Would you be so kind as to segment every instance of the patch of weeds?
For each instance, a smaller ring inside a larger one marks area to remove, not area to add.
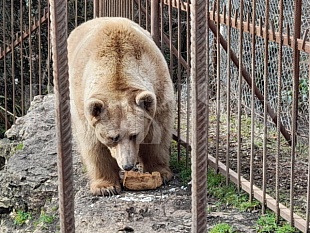
[[[238,190],[237,190],[236,186],[231,183],[227,186],[226,183],[225,177],[220,174],[216,174],[213,169],[209,169],[208,172],[208,193],[212,196],[217,198],[223,203],[226,205],[230,205],[235,207],[242,211],[246,211],[255,209],[259,207],[260,203],[256,200],[251,202],[249,200],[248,196],[249,195],[244,192],[243,191],[238,194]]]
[[[237,232],[233,229],[233,227],[226,223],[222,223],[215,225],[210,231],[210,233],[233,233]]]
[[[17,211],[14,217],[14,224],[17,225],[21,226],[22,225],[26,223],[27,221],[32,219],[32,214],[28,212],[26,212],[19,210],[21,211]]]
[[[22,150],[24,147],[23,143],[19,143],[15,148],[15,151]]]
[[[258,233],[266,232],[285,233],[294,233],[299,232],[294,228],[292,227],[287,223],[281,225],[281,221],[279,225],[277,224],[275,214],[271,213],[267,213],[269,214],[262,215],[257,221],[256,229]]]
[[[186,153],[185,149],[181,146],[181,155],[179,161],[178,159],[177,148],[177,144],[174,140],[171,145],[171,151],[172,151],[170,159],[170,166],[173,172],[174,173],[178,173],[183,184],[188,184],[188,183],[191,179],[191,171],[190,164],[186,165]]]
[[[40,224],[40,222],[48,224],[54,223],[53,222],[55,218],[55,216],[46,214],[47,213],[41,213],[40,217],[38,221]]]

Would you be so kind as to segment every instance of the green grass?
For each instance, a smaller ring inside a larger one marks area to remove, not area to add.
[[[243,191],[242,190],[239,194],[235,185],[231,183],[227,186],[226,183],[225,177],[220,174],[216,174],[213,169],[209,169],[208,174],[208,193],[212,196],[219,199],[221,203],[227,205],[235,207],[242,211],[246,211],[256,209],[260,207],[260,203],[259,202],[255,200],[251,202],[250,203],[248,194]]]
[[[53,223],[53,222],[55,218],[55,216],[46,214],[47,213],[42,212],[39,218],[38,223],[42,223],[41,222],[46,224],[50,224]]]
[[[21,211],[17,211],[15,216],[14,219],[14,224],[17,225],[21,226],[22,225],[26,223],[27,221],[32,219],[32,214],[28,212]]]
[[[263,215],[258,219],[257,224],[255,228],[258,233],[268,232],[283,233],[294,233],[298,232],[295,228],[291,227],[288,222],[283,223],[283,221],[278,224],[277,225],[275,214],[271,213],[269,213],[264,215]]]
[[[226,223],[222,223],[215,225],[210,231],[210,233],[233,233],[237,232],[233,229],[233,227]]]
[[[22,150],[24,147],[23,143],[19,143],[15,148],[15,151]]]

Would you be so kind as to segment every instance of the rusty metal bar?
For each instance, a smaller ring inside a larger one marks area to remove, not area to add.
[[[151,3],[151,35],[153,38],[153,39],[157,46],[160,46],[160,28],[159,21],[160,23],[159,12],[159,0],[152,0]]]
[[[48,93],[51,93],[51,83],[52,85],[51,76],[51,70],[50,66],[51,62],[51,38],[50,21],[50,17],[48,17],[47,28],[48,26],[48,38],[47,36],[48,40],[47,42],[48,44],[48,49],[47,66],[48,66],[47,70],[48,74],[47,73],[48,79],[48,84],[47,89]],[[49,14],[50,4],[48,0],[48,16]]]
[[[87,20],[87,0],[84,0],[84,22],[88,21]]]
[[[255,60],[256,54],[256,34],[255,36],[256,31],[256,27],[252,27],[252,44],[251,42],[252,48],[252,58],[251,67],[252,71],[251,74],[252,78],[251,89],[251,143],[250,164],[250,197],[249,199],[251,203],[253,200],[253,182],[254,176],[253,178],[254,164],[254,146],[255,132],[254,128],[255,116],[255,92],[256,84],[255,86],[256,64],[256,58]],[[256,19],[256,0],[253,0],[252,9],[252,24],[255,25]]]
[[[148,32],[149,30],[149,16],[148,18],[149,14],[149,0],[145,0],[145,10],[146,8],[145,15],[146,15],[145,18],[146,22],[146,26],[145,27]]]
[[[221,67],[221,52],[219,36],[220,32],[220,24],[218,23],[216,24],[217,28],[216,45],[216,87],[217,85],[216,92],[216,163],[218,164],[219,159],[219,155],[220,131],[220,125],[219,127],[220,121],[220,81],[221,75],[220,71]],[[220,13],[220,0],[216,0],[218,1],[215,1],[216,7],[216,12]]]
[[[289,46],[293,49],[293,45],[292,41],[294,40],[294,37],[290,36],[289,29],[288,27],[287,34],[280,35],[279,32],[275,32],[273,37],[273,33],[272,30],[267,30],[269,35],[269,41],[273,41],[279,43],[281,37],[283,41],[283,45]],[[297,49],[305,52],[310,53],[310,41],[303,41],[302,39],[298,38],[297,39]],[[260,28],[259,26],[255,26],[256,28],[256,36],[262,37],[263,39],[266,29],[265,27]],[[240,25],[240,24],[239,20],[232,18],[232,24],[231,24],[233,28],[240,29],[238,25]],[[217,18],[216,14],[212,11],[210,11],[210,17],[209,19],[216,22]],[[250,33],[252,32],[252,28],[255,24],[251,23],[249,27],[244,31]],[[220,23],[227,25],[224,20],[224,16],[222,14],[220,17]]]
[[[181,55],[181,39],[182,41],[181,32],[181,12],[180,7],[178,7],[177,12],[177,19],[178,31],[177,46],[178,50],[177,57],[177,135],[179,139],[181,135],[181,93],[182,89],[181,82],[181,65],[180,61],[182,56]],[[177,147],[178,159],[178,161],[180,161],[181,157],[181,146],[178,139]],[[178,4],[180,4],[180,1],[178,0]]]
[[[52,47],[53,59],[54,83],[56,114],[56,133],[58,141],[58,146],[57,150],[58,154],[58,167],[59,189],[59,198],[60,226],[61,232],[66,233],[73,232],[75,231],[74,220],[74,203],[73,180],[72,155],[71,134],[71,120],[69,98],[68,64],[67,57],[67,27],[66,6],[66,2],[61,0],[54,0],[50,1],[51,19]]]
[[[283,68],[282,70],[283,56],[283,46],[282,48],[283,43],[281,39],[279,42],[279,48],[278,55],[279,59],[278,64],[278,91],[277,96],[278,94],[277,107],[277,145],[276,166],[276,178],[275,176],[276,182],[276,211],[275,211],[277,223],[280,219],[280,214],[279,205],[280,201],[279,199],[280,195],[279,188],[280,190],[279,173],[280,163],[279,159],[281,154],[281,144],[280,129],[279,124],[280,126],[281,117],[280,119],[281,114],[282,90],[282,74]],[[283,12],[283,0],[279,0],[279,34],[282,35],[283,33],[283,19],[284,21]]]
[[[227,79],[227,90],[226,88],[227,96],[227,119],[226,117],[227,125],[227,134],[226,153],[226,168],[227,166],[226,173],[226,185],[230,184],[229,183],[229,169],[228,169],[230,165],[230,137],[231,117],[231,106],[230,104],[231,98],[230,94],[231,90],[231,52],[230,48],[227,52]],[[231,45],[231,26],[227,26],[227,45],[229,49]],[[230,25],[231,17],[232,6],[231,5],[231,0],[228,0],[228,25]],[[226,18],[226,13],[225,16]]]
[[[160,0],[160,47],[162,54],[164,51],[164,43],[163,39],[164,35],[164,7],[163,0]]]
[[[6,54],[4,50],[4,55],[3,59],[4,63],[4,70],[3,74],[4,82],[4,100],[5,104],[4,108],[5,110],[4,114],[5,122],[5,130],[7,130],[11,126],[8,119],[8,112],[7,99],[8,101],[7,94],[7,73],[6,58]],[[3,1],[2,11],[3,13],[2,18],[3,22],[2,27],[2,31],[5,32],[6,26],[5,28],[6,22],[6,20],[4,12],[5,12],[5,1]],[[5,33],[2,33],[3,36],[2,41],[3,39],[3,44],[6,48],[6,38]]]
[[[39,62],[38,66],[39,64],[39,70],[38,68],[39,76],[39,83],[38,81],[39,85],[39,95],[43,94],[42,93],[42,65],[41,67],[42,63],[42,53],[41,44],[42,46],[41,41],[41,24],[39,24],[38,31],[38,50]],[[38,11],[39,19],[41,16],[41,1],[38,1]]]
[[[300,52],[298,49],[298,45],[297,40],[301,35],[301,22],[302,4],[302,0],[297,0],[293,2],[295,2],[294,15],[295,15],[294,20],[294,25],[293,48],[293,93],[292,100],[293,98],[292,109],[292,124],[291,133],[292,137],[291,152],[291,169],[290,174],[291,172],[290,191],[290,211],[291,217],[290,222],[292,226],[294,223],[293,215],[294,213],[294,191],[295,169],[295,158],[297,139],[297,129],[298,109],[298,105],[299,83],[299,68]]]
[[[242,74],[245,80],[250,87],[252,85],[252,81],[250,75],[244,67],[239,67],[239,62],[237,57],[233,51],[231,51],[231,59],[238,69],[242,69]],[[291,139],[289,134],[283,125],[281,124],[280,126],[280,130],[282,134],[290,146],[291,142]],[[269,104],[267,105],[268,113],[269,115],[275,124],[277,124],[277,118],[276,114]],[[263,95],[257,87],[255,84],[255,94],[256,96],[260,101],[262,104],[264,101],[264,97]],[[210,29],[213,33],[215,35],[217,34],[217,30],[216,26],[213,21],[208,20]],[[227,51],[228,47],[227,48],[227,43],[221,35],[220,36],[220,41],[223,48]]]
[[[267,147],[268,127],[267,128],[268,121],[267,117],[268,115],[268,111],[267,107],[268,103],[268,77],[269,71],[268,73],[269,51],[269,36],[268,32],[269,24],[269,0],[266,0],[265,8],[265,27],[266,29],[264,35],[264,99],[263,106],[264,110],[263,117],[264,115],[263,123],[264,121],[263,132],[264,137],[263,140],[263,162],[262,166],[263,166],[262,188],[263,194],[262,213],[264,214],[266,211],[266,204],[265,206],[266,200],[267,178]]]
[[[169,20],[168,18],[169,24],[169,52],[170,50],[169,58],[170,56],[169,63],[169,69],[171,77],[173,78],[173,63],[174,59],[172,49],[173,46],[172,41],[173,34],[172,29],[172,9],[171,5],[169,5],[168,10]],[[177,51],[176,49],[176,53],[177,55]],[[173,0],[168,0],[171,1]]]
[[[303,232],[310,232],[309,221],[310,223],[310,149],[308,152],[308,170],[307,187],[307,201],[306,214],[306,218],[305,231]],[[309,73],[308,71],[309,77],[309,81],[310,79],[310,60],[309,58],[309,63],[308,68],[309,66]],[[310,91],[309,93],[309,99],[308,103],[310,107]],[[309,126],[308,130],[310,130],[310,114],[309,117]],[[310,138],[309,136],[309,141],[308,143],[309,147],[307,148],[310,148]],[[309,83],[309,91],[310,89],[310,81]]]
[[[209,5],[209,1],[201,0],[193,0],[191,6],[191,66],[192,88],[192,105],[193,123],[192,134],[193,138],[192,143],[192,155],[191,159],[192,163],[192,233],[203,233],[207,231],[207,165],[208,143],[208,76],[209,56],[206,48],[209,43],[209,34],[206,29],[208,28],[208,21],[206,17],[206,8],[208,9]]]
[[[190,53],[191,55],[190,48],[191,47],[190,40],[191,36],[190,29],[190,10],[189,10],[187,11],[186,12],[186,22],[187,29],[186,27],[187,39],[187,62],[188,66],[185,68],[187,73],[186,81],[187,81],[186,85],[187,91],[187,114],[186,123],[188,127],[187,126],[186,137],[186,147],[185,145],[186,151],[186,167],[188,167],[189,163],[189,154],[190,148],[189,144],[190,136],[190,110],[191,106],[190,101],[190,81],[191,83],[190,74]]]
[[[238,176],[237,187],[239,193],[240,191],[240,176],[241,171],[240,167],[241,167],[240,163],[241,157],[242,135],[242,123],[241,119],[242,111],[242,79],[243,81],[242,74],[242,69],[239,69],[238,80],[238,116],[237,137],[237,142],[238,146],[237,153],[237,172]],[[243,23],[240,25],[239,38],[239,67],[243,67],[243,27],[244,29],[243,21],[243,17],[244,1],[240,0],[240,21]],[[238,15],[236,15],[237,19]]]
[[[25,112],[25,108],[24,91],[24,73],[20,71],[21,83],[21,113],[23,116]],[[25,70],[24,69],[23,58],[23,39],[21,35],[20,50],[20,67],[21,71]],[[23,32],[23,0],[20,0],[20,19],[19,24],[20,22],[20,32]]]
[[[93,11],[94,9],[93,14],[93,18],[95,18],[99,16],[99,1],[101,0],[93,0]]]
[[[142,23],[141,8],[141,0],[138,0],[138,12],[139,16],[138,14],[139,18],[138,16],[138,22],[140,26],[142,26],[141,23]]]
[[[29,36],[28,38],[29,46],[28,50],[29,50],[29,84],[29,99],[31,102],[33,97],[32,82],[32,78],[33,74],[32,69],[33,71],[32,63],[33,65],[32,58],[32,40],[31,36],[30,36],[32,32],[31,29],[32,20],[31,13],[32,0],[29,0],[28,9],[28,28],[29,26],[28,32]]]
[[[16,112],[16,100],[15,96],[16,92],[15,81],[15,50],[13,46],[14,38],[15,38],[14,31],[14,21],[15,23],[14,16],[14,2],[15,1],[11,0],[11,26],[11,44],[12,48],[11,57],[11,73],[12,91],[12,107],[13,119],[13,123],[15,122]]]

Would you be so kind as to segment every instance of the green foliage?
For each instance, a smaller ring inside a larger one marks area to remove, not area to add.
[[[287,233],[293,233],[297,232],[297,230],[289,225],[290,224],[286,223],[283,225],[282,226],[277,224],[275,215],[272,213],[273,214],[268,213],[270,214],[263,215],[259,218],[257,222],[256,229],[258,233],[264,232]]]
[[[39,222],[45,223],[48,224],[54,223],[53,222],[55,218],[56,217],[52,215],[48,215],[45,213],[41,213],[41,215],[38,221]]]
[[[191,179],[191,171],[190,164],[186,164],[186,152],[184,148],[182,146],[181,149],[181,153],[180,160],[178,160],[177,147],[177,143],[173,141],[171,147],[171,151],[172,151],[170,159],[170,166],[172,170],[174,173],[178,173],[182,182],[185,184],[187,184]]]
[[[17,211],[15,216],[14,219],[14,224],[17,225],[21,226],[22,225],[27,221],[32,219],[32,214],[28,212],[21,211]]]
[[[210,231],[210,233],[233,233],[237,232],[233,229],[233,227],[226,223],[222,223],[215,225]]]
[[[24,147],[23,143],[19,143],[15,148],[15,151],[22,150]]]
[[[257,201],[250,202],[247,194],[243,192],[242,192],[238,194],[238,191],[235,185],[232,184],[226,185],[226,182],[225,177],[219,174],[216,174],[213,170],[209,169],[208,174],[208,193],[213,196],[219,199],[222,203],[233,206],[241,210],[241,211],[245,211],[258,208],[261,204]]]

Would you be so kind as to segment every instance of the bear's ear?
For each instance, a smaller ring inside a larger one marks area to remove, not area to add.
[[[99,119],[101,114],[104,112],[104,104],[101,100],[95,99],[91,99],[87,101],[86,106],[86,113],[89,117],[90,116],[91,121],[94,123],[93,121],[95,121]]]
[[[155,94],[149,91],[143,91],[138,94],[137,93],[136,100],[136,104],[140,107],[146,110],[150,115],[150,116],[154,117],[156,109],[156,98]]]

